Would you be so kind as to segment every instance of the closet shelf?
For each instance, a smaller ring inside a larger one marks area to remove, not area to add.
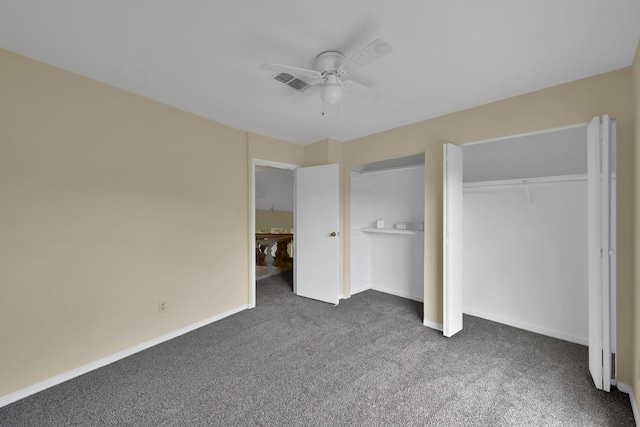
[[[361,230],[363,233],[367,233],[394,234],[406,234],[404,235],[411,234],[421,234],[424,232],[420,230],[410,230],[412,229],[406,230],[392,229],[388,228],[380,229],[370,227],[366,228],[362,228]]]

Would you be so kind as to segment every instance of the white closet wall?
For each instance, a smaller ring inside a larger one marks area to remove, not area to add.
[[[371,193],[372,181],[364,178],[358,173],[352,173],[351,176],[351,248],[351,293],[354,294],[371,288],[371,245],[370,236],[360,231],[364,228],[370,227],[372,219],[371,206],[372,202]]]
[[[522,185],[466,187],[463,195],[464,233],[464,256],[463,303],[465,313],[582,344],[588,343],[587,265],[587,189],[585,180],[529,184],[530,202]]]
[[[382,219],[386,220],[386,228],[392,228],[396,222],[411,222],[412,229],[417,229],[418,223],[424,221],[424,166],[413,166],[415,167],[376,172],[364,175],[372,184],[372,212],[373,220]]]
[[[351,203],[352,225],[351,253],[352,267],[352,294],[369,288],[419,301],[423,301],[424,275],[424,233],[418,231],[419,223],[424,221],[424,165],[405,168],[372,172],[352,175],[352,196]],[[371,229],[375,220],[384,220],[389,233],[381,233]],[[412,231],[407,232],[392,230],[396,222],[410,222]]]

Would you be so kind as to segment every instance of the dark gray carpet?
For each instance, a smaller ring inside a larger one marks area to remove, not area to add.
[[[630,426],[635,424],[628,396],[614,389],[610,394],[595,389],[587,372],[587,348],[465,315],[465,329],[450,340],[421,324],[422,304],[374,291],[366,291],[340,303],[338,307],[293,296],[288,273],[258,282],[258,308],[240,313],[47,390],[0,409],[0,426],[364,426],[514,426]]]

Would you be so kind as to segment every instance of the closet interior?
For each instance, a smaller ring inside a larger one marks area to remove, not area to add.
[[[354,166],[351,171],[351,284],[352,294],[369,289],[373,289],[422,302],[424,291],[424,235],[423,231],[424,219],[424,154],[410,156]]]
[[[463,146],[463,312],[569,341],[587,345],[589,340],[587,230],[587,125],[483,143]]]

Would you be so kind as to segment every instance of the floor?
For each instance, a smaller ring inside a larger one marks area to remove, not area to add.
[[[0,426],[437,426],[633,426],[634,420],[628,395],[613,388],[611,394],[594,389],[588,372],[586,347],[465,315],[463,331],[450,338],[422,325],[422,304],[372,290],[359,293],[335,306],[295,296],[292,291],[292,272],[258,281],[256,306],[51,388],[0,409]]]

